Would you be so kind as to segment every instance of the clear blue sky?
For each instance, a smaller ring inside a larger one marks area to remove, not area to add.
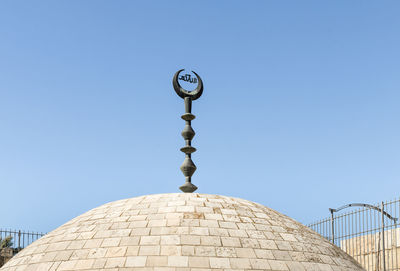
[[[184,111],[183,101],[174,93],[171,82],[174,72],[181,68],[193,69],[202,76],[205,86],[203,96],[193,104],[193,112],[197,117],[192,124],[197,134],[192,143],[198,150],[192,157],[198,168],[193,177],[199,193],[220,194],[244,198],[261,203],[306,223],[329,215],[328,208],[352,202],[374,203],[399,196],[400,180],[400,21],[398,1],[168,1],[30,1],[2,0],[0,5],[0,227],[42,231],[49,231],[83,212],[107,202],[146,194],[177,192],[184,179],[179,167],[185,157],[178,149],[185,144],[180,134],[185,122],[179,118]]]

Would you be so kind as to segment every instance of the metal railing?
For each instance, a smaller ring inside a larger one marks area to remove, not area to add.
[[[346,205],[337,209],[330,209],[332,217],[323,219],[314,223],[307,225],[312,229],[335,244],[350,255],[364,267],[368,271],[400,271],[400,226],[399,222],[400,212],[400,199],[384,202],[374,205],[356,203]],[[354,206],[363,207],[345,213],[334,215],[337,211]]]
[[[18,251],[22,249],[38,239],[44,235],[46,234],[38,232],[33,232],[17,230],[10,230],[0,229],[0,239],[3,240],[10,236],[12,237],[11,241],[12,243],[11,248],[12,248],[16,251]]]

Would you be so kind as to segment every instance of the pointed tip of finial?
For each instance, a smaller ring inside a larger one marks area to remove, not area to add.
[[[186,182],[185,184],[179,187],[180,190],[185,193],[192,193],[198,189],[195,185],[189,182]]]

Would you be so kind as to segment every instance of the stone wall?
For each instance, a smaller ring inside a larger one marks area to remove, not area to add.
[[[383,270],[383,260],[382,237],[380,232],[376,233],[364,235],[340,241],[340,247],[356,260],[368,271],[379,271]],[[384,231],[385,243],[385,261],[386,270],[395,271],[400,270],[400,228],[395,229]]]

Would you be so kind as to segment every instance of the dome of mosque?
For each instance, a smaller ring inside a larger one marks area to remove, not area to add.
[[[262,205],[241,199],[224,196],[191,193],[187,193],[150,195],[111,202],[91,210],[75,218],[36,241],[21,251],[4,266],[0,270],[5,271],[42,271],[95,270],[126,271],[130,270],[155,271],[204,271],[285,270],[295,271],[310,270],[336,271],[343,270],[363,270],[350,256],[313,231],[292,219]]]

